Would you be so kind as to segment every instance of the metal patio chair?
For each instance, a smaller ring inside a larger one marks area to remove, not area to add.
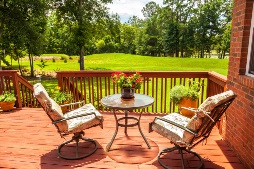
[[[84,104],[80,107],[63,114],[61,108],[54,100],[50,98],[47,92],[40,82],[33,86],[34,90],[34,97],[38,100],[42,107],[57,129],[59,134],[63,138],[69,134],[73,134],[72,139],[66,141],[59,145],[57,150],[58,154],[61,158],[73,160],[75,159],[79,159],[87,157],[94,153],[98,149],[98,145],[96,141],[92,139],[83,137],[84,133],[84,130],[93,127],[100,125],[103,129],[103,119],[102,115],[98,112],[92,104]],[[75,149],[75,155],[66,155],[66,150],[63,154],[62,148],[68,144],[74,142],[75,142]],[[84,153],[79,151],[80,145],[80,140],[83,140],[85,142],[90,142],[92,146],[90,150]],[[72,106],[77,105],[83,102],[78,102],[76,103],[67,104]]]
[[[165,168],[169,169],[171,168],[162,161],[162,156],[170,152],[178,151],[181,157],[182,168],[185,168],[184,159],[185,154],[192,154],[198,158],[200,162],[198,168],[203,168],[203,160],[201,156],[195,152],[190,149],[194,148],[198,144],[204,140],[208,138],[213,128],[220,119],[223,114],[236,97],[233,91],[230,90],[207,98],[197,109],[191,108],[186,108],[182,107],[182,109],[186,109],[195,112],[195,114],[192,118],[188,118],[178,113],[172,113],[168,115],[161,117],[155,117],[154,121],[149,124],[149,132],[154,131],[163,136],[169,139],[174,145],[173,147],[167,148],[159,152],[158,157],[158,162]]]

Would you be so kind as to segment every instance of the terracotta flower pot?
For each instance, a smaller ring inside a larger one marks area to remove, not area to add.
[[[179,103],[178,107],[181,108],[179,107],[184,107],[189,108],[189,107],[193,108],[197,108],[197,106],[198,100],[192,101],[194,100],[183,98],[181,102]],[[194,116],[195,113],[191,111],[187,110],[181,110],[181,114],[187,117],[192,118],[190,117]]]
[[[2,102],[1,101],[0,106],[3,111],[11,111],[13,108],[15,104],[15,102]]]

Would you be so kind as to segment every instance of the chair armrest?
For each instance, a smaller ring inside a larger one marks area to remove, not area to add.
[[[194,108],[188,107],[190,108],[184,107],[180,107],[179,110],[180,112],[182,109],[191,111],[196,113],[196,112],[200,111],[196,108]]]
[[[60,105],[60,107],[70,106],[71,105],[84,104],[84,101],[80,102],[78,102],[66,104]]]
[[[67,118],[63,118],[58,120],[53,121],[52,124],[55,124],[60,122],[65,121],[76,118],[85,116],[94,115],[95,115],[96,118],[97,116],[95,112],[91,112],[91,113],[82,114],[73,116]]]
[[[194,108],[188,107],[190,108],[184,107],[182,107],[178,110],[180,111],[182,109],[188,110],[194,112],[194,113],[203,112],[205,116],[207,116],[211,121],[215,122],[210,116],[209,114],[211,113],[209,112],[202,111],[196,108]]]
[[[155,117],[155,120],[158,119],[170,124],[171,124],[180,128],[196,136],[199,134],[187,128],[172,121],[165,119],[161,117]]]

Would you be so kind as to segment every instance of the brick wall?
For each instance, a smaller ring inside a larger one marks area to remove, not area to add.
[[[237,95],[236,99],[228,110],[227,113],[226,126],[225,133],[223,133],[224,138],[235,151],[245,166],[250,169],[254,169],[254,78],[245,75],[247,59],[249,41],[251,20],[252,14],[253,0],[234,0],[232,27],[230,50],[229,64],[228,73],[228,80],[227,84],[229,89],[233,90]]]

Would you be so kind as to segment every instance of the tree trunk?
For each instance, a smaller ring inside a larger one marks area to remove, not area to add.
[[[19,70],[22,77],[23,75],[23,71],[22,73],[20,62],[20,58],[18,56],[18,62]]]
[[[222,59],[225,59],[226,51],[227,50],[223,50],[222,55]]]
[[[201,53],[200,58],[204,58],[204,48],[205,47],[201,46]]]
[[[0,55],[0,70],[2,70],[2,61],[4,57],[4,50],[3,48],[1,52],[2,52]]]
[[[84,46],[81,46],[80,49],[80,70],[84,70]]]
[[[30,68],[30,76],[33,77],[34,77],[34,73],[33,62],[33,58],[31,54],[29,52],[29,56]]]

